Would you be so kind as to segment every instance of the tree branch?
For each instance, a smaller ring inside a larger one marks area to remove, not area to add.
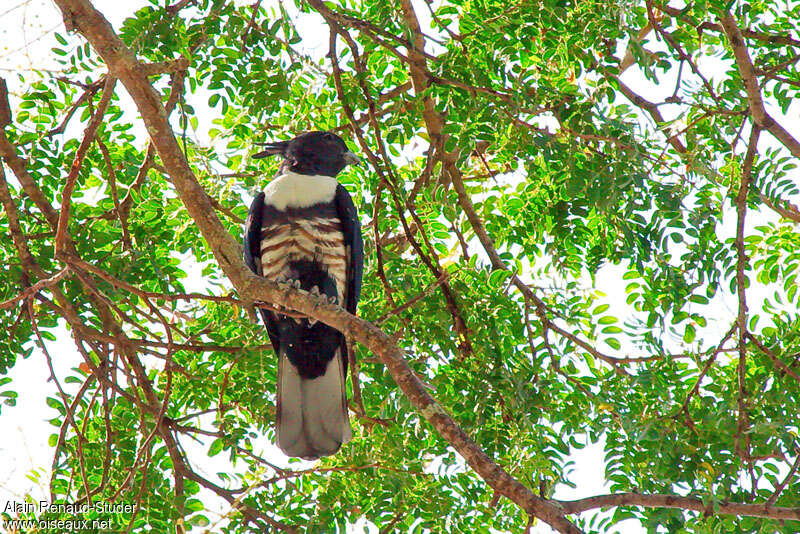
[[[67,238],[67,226],[70,214],[71,198],[83,161],[94,138],[113,95],[116,78],[112,75],[106,76],[104,91],[99,104],[89,124],[84,132],[84,136],[76,152],[69,174],[66,178],[63,192],[55,242],[55,254],[59,257],[64,251],[64,245]]]
[[[2,302],[0,302],[0,309],[4,309],[12,307],[16,302],[30,298],[34,294],[47,287],[51,287],[61,281],[64,277],[70,273],[70,268],[67,266],[57,273],[50,277],[39,281],[26,289],[16,296]]]
[[[750,456],[749,416],[747,410],[746,368],[747,356],[747,350],[746,346],[748,309],[746,299],[746,292],[747,282],[745,272],[748,261],[745,248],[745,222],[747,211],[747,199],[750,187],[752,168],[757,149],[758,140],[760,135],[760,128],[757,124],[752,126],[751,133],[741,172],[740,184],[736,199],[737,219],[737,229],[735,243],[737,255],[736,280],[738,304],[737,324],[739,357],[737,369],[738,395],[737,399],[738,415],[736,449],[752,469],[752,460]],[[756,491],[754,482],[753,491]]]
[[[767,503],[763,504],[747,504],[727,502],[710,502],[706,505],[701,499],[670,495],[647,495],[635,493],[620,493],[616,494],[601,495],[573,501],[557,501],[570,514],[579,513],[598,508],[626,506],[633,506],[667,508],[675,508],[711,514],[748,516],[778,519],[800,520],[800,508],[774,507]]]
[[[7,85],[4,79],[0,77],[0,130],[11,124],[12,118],[8,97],[8,92]]]
[[[765,108],[755,69],[752,62],[741,31],[730,12],[725,11],[721,17],[722,26],[733,50],[735,60],[747,94],[749,106],[753,119],[757,125],[768,131],[787,147],[794,156],[800,158],[800,143],[772,117],[768,113]]]
[[[800,47],[800,42],[788,35],[782,35],[770,34],[746,29],[741,32],[747,37],[763,42],[771,44],[777,44]],[[673,17],[680,18],[685,18],[684,9],[669,6],[655,5],[657,9]],[[697,31],[708,30],[715,31],[721,33],[725,31],[722,25],[709,21],[705,21],[695,27],[699,30]],[[696,23],[690,20],[689,23],[694,26]]]

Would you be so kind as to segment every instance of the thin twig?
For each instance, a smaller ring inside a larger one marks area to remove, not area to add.
[[[65,180],[65,185],[62,193],[61,206],[55,241],[55,256],[63,255],[65,243],[67,239],[67,226],[70,215],[71,197],[86,154],[94,138],[113,95],[116,78],[110,74],[106,76],[103,94],[92,118],[84,133],[84,137],[76,151],[70,171]]]

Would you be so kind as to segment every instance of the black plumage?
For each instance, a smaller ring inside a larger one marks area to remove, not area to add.
[[[346,165],[357,160],[338,136],[329,132],[309,132],[288,141],[267,144],[255,157],[278,155],[284,157],[277,176],[253,201],[245,227],[244,246],[245,262],[253,272],[319,295],[355,314],[360,294],[363,265],[363,248],[359,221],[350,194],[334,178]],[[263,309],[260,312],[278,357],[277,412],[276,430],[279,447],[289,455],[312,459],[335,453],[350,436],[345,390],[347,354],[344,336],[333,328],[314,320],[298,319]]]

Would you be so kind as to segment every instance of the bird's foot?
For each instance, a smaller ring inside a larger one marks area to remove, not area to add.
[[[274,280],[279,285],[283,287],[292,287],[296,289],[301,289],[301,282],[297,279],[292,278],[281,275]]]
[[[317,297],[321,296],[320,295],[319,289],[317,285],[313,285],[309,291],[309,293]],[[313,326],[317,323],[317,319],[316,319],[312,317],[308,317],[307,319],[309,327]]]
[[[320,291],[319,287],[315,285],[310,288],[309,293],[321,299],[322,303],[338,304],[338,296],[330,296],[325,294]]]

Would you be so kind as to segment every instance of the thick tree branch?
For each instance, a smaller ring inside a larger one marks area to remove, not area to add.
[[[7,85],[4,79],[0,78],[0,130],[11,124],[12,118],[8,97],[8,92]]]
[[[747,94],[749,106],[753,119],[758,126],[768,131],[787,147],[794,156],[800,158],[800,142],[796,139],[772,117],[767,113],[763,100],[756,73],[742,33],[730,12],[726,11],[722,14],[721,23],[733,51],[735,60]]]

